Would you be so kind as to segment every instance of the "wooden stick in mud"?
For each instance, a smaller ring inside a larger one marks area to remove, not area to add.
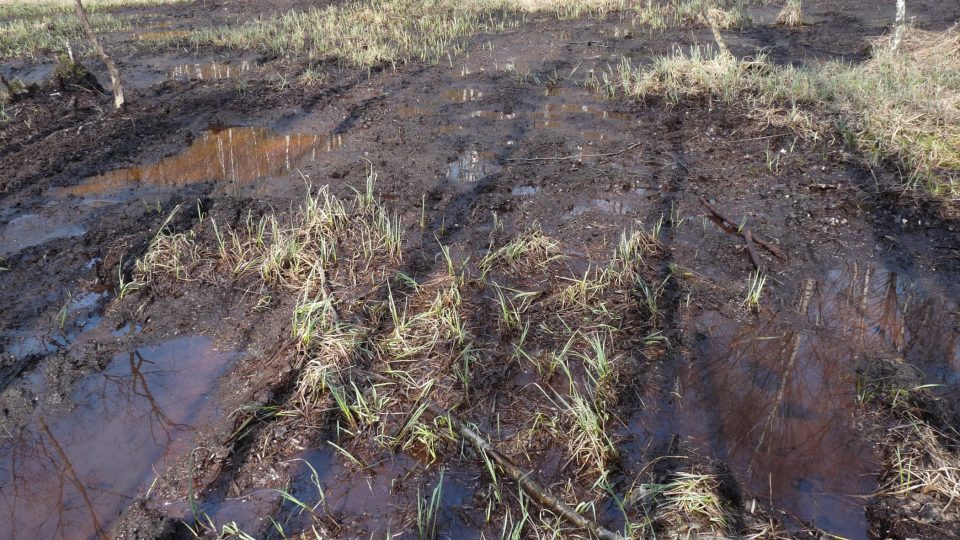
[[[709,2],[705,8],[705,17],[708,22],[721,55],[732,59],[733,57],[722,36],[718,25],[715,19],[716,12],[711,4]]]
[[[491,457],[496,464],[503,470],[542,506],[556,513],[572,524],[582,529],[588,530],[603,540],[625,540],[622,536],[605,528],[592,520],[581,515],[564,503],[553,496],[542,486],[530,477],[530,473],[525,472],[517,467],[506,457],[481,436],[448,411],[433,403],[427,403],[427,409],[435,415],[446,418],[454,429],[465,439],[475,446],[477,450]]]
[[[755,247],[752,232],[748,229],[745,228],[741,235],[744,239],[747,250],[752,263],[758,271],[761,269],[761,262]]]
[[[748,249],[750,248],[750,244],[755,243],[759,245],[782,260],[786,258],[779,246],[767,242],[753,235],[749,228],[745,226],[741,227],[741,224],[727,217],[705,199],[702,195],[699,199],[702,205],[716,217],[729,226],[737,231],[737,234],[747,239]],[[755,253],[752,253],[750,258],[754,260]],[[755,266],[758,261],[754,261]]]
[[[110,75],[113,89],[115,109],[120,110],[125,106],[125,100],[118,69],[106,52],[96,34],[89,20],[85,9],[80,0],[74,0],[75,8],[76,13],[86,34],[93,47],[103,60],[107,68]]]

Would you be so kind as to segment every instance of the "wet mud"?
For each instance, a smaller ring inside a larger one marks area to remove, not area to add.
[[[491,496],[482,459],[464,450],[434,460],[414,451],[384,452],[359,465],[344,456],[331,414],[300,423],[274,411],[292,408],[297,362],[289,347],[291,298],[216,275],[130,290],[122,288],[162,227],[217,245],[215,234],[197,225],[211,217],[240,231],[272,211],[288,216],[300,205],[309,184],[349,198],[375,168],[379,193],[407,228],[404,271],[422,281],[442,269],[435,242],[450,246],[458,261],[482,259],[498,226],[511,235],[535,223],[562,245],[570,274],[603,263],[623,230],[659,226],[662,249],[650,261],[664,302],[657,317],[668,346],[631,346],[639,374],[624,382],[612,431],[619,456],[611,481],[617,494],[598,503],[597,519],[614,529],[626,522],[615,501],[633,497],[636,485],[660,485],[693,466],[721,471],[735,535],[747,535],[753,521],[774,520],[792,536],[828,534],[851,538],[950,536],[912,525],[913,509],[889,523],[879,509],[894,503],[877,495],[889,480],[889,453],[876,434],[892,421],[865,389],[864,375],[876,359],[917,367],[913,382],[938,400],[942,428],[959,416],[960,240],[952,204],[894,194],[899,172],[890,163],[871,169],[836,143],[807,141],[745,120],[745,112],[713,103],[605,100],[583,86],[584,74],[624,55],[638,61],[710,39],[709,29],[669,30],[643,37],[621,33],[622,21],[614,15],[603,21],[532,20],[529,28],[476,38],[447,65],[413,65],[378,71],[354,70],[330,63],[323,85],[276,86],[277,75],[294,80],[304,65],[200,50],[194,57],[124,49],[120,69],[137,74],[129,111],[108,115],[109,98],[88,92],[37,92],[13,122],[3,125],[0,155],[0,396],[4,429],[0,444],[0,530],[11,538],[163,537],[145,533],[149,519],[197,525],[204,516],[266,538],[278,536],[272,518],[289,534],[317,529],[342,539],[416,530],[417,507],[428,493],[439,492],[439,537],[476,538],[500,535],[500,526],[484,516]],[[867,40],[885,33],[891,10],[819,0],[810,3],[803,28],[774,27],[769,6],[756,9],[752,26],[725,32],[736,55],[766,50],[777,63],[864,59]],[[521,433],[524,408],[543,395],[534,369],[507,367],[476,382],[474,402],[463,406],[490,438]],[[753,266],[737,232],[720,226],[699,198],[704,197],[786,253],[783,258],[760,253],[770,279],[756,310],[743,304]],[[540,441],[510,455],[548,485],[588,489],[556,443]],[[191,4],[175,27],[137,30],[124,38],[141,44],[205,25],[201,4]],[[303,7],[295,2],[217,2],[217,17],[248,21],[265,10]],[[919,2],[916,25],[934,30],[960,15],[954,6]],[[48,61],[3,64],[4,74],[44,85]],[[491,323],[480,311],[471,322],[487,337]],[[275,490],[283,490],[314,508],[307,512]],[[190,534],[181,527],[159,527],[174,538]],[[646,508],[639,502],[627,514],[641,517]],[[639,297],[629,313],[644,312]]]

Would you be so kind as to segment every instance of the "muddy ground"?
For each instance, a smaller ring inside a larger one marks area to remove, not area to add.
[[[536,223],[561,244],[572,273],[605,260],[623,230],[663,222],[650,271],[662,288],[658,329],[667,342],[627,345],[636,367],[619,392],[613,436],[620,457],[611,481],[622,499],[639,483],[663,483],[679,470],[707,470],[722,478],[724,502],[734,514],[732,536],[756,532],[757,523],[775,523],[782,536],[814,537],[824,533],[850,538],[939,538],[960,536],[960,511],[934,494],[878,495],[893,476],[890,437],[899,417],[880,392],[868,393],[879,371],[894,382],[907,375],[876,366],[911,365],[909,384],[930,385],[910,408],[947,435],[959,427],[960,247],[956,206],[900,191],[897,166],[868,167],[837,140],[810,142],[749,120],[744,111],[710,102],[606,101],[583,87],[584,75],[626,55],[638,62],[713,38],[702,28],[626,33],[617,13],[604,20],[535,20],[517,31],[472,37],[467,52],[440,66],[413,64],[394,70],[353,70],[326,58],[322,84],[290,84],[308,65],[248,51],[157,51],[137,45],[128,34],[108,38],[133,86],[125,113],[112,113],[108,95],[44,78],[53,59],[11,60],[2,66],[8,76],[36,77],[39,88],[7,109],[13,119],[0,126],[0,401],[3,411],[0,527],[8,538],[187,538],[203,513],[220,525],[233,520],[254,537],[277,537],[268,516],[282,523],[288,536],[317,526],[325,535],[348,538],[397,533],[416,537],[417,498],[443,479],[440,537],[471,538],[498,536],[502,524],[484,519],[486,484],[483,461],[450,445],[437,462],[415,452],[383,453],[361,468],[327,444],[340,441],[330,411],[301,418],[262,412],[293,407],[298,362],[289,338],[293,299],[277,291],[268,301],[230,280],[165,281],[133,292],[121,287],[175,207],[172,230],[191,231],[201,214],[238,228],[251,216],[293,213],[310,184],[349,198],[374,167],[379,194],[407,227],[403,271],[424,279],[443,267],[436,242],[451,246],[457,259],[483,257],[498,216],[508,237]],[[795,30],[772,25],[776,8],[756,8],[754,26],[724,32],[735,55],[766,49],[776,62],[808,63],[833,58],[866,59],[869,39],[887,32],[893,7],[869,2],[805,2],[807,25]],[[474,402],[459,410],[489,434],[520,429],[509,420],[526,406],[532,374],[506,365],[488,368],[478,380]],[[148,27],[178,30],[241,22],[312,2],[208,2],[131,10]],[[759,251],[770,277],[758,311],[741,305],[753,267],[737,231],[725,226],[700,199],[784,251],[782,257]],[[556,449],[545,443],[514,460],[549,486],[563,486],[573,473]],[[941,30],[960,17],[960,8],[949,2],[909,2],[919,28]],[[319,498],[305,463],[315,468],[325,492],[325,517],[313,522],[272,489],[285,489],[302,500]],[[594,513],[599,522],[621,531],[625,520],[611,496]],[[956,455],[955,439],[945,437],[940,446]],[[96,62],[88,62],[102,84],[107,81]],[[479,315],[472,322],[482,336],[485,322]]]

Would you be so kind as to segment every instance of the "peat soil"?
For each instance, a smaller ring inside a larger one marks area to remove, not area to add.
[[[921,494],[875,496],[891,477],[889,449],[882,444],[889,417],[859,391],[872,358],[914,365],[936,406],[929,411],[944,430],[960,428],[960,242],[956,207],[896,190],[901,175],[892,164],[869,168],[830,137],[816,144],[750,120],[745,111],[708,102],[606,101],[583,87],[585,75],[627,55],[639,62],[711,38],[707,29],[678,29],[652,34],[613,15],[602,21],[535,20],[521,30],[474,37],[465,53],[440,66],[408,65],[396,70],[348,70],[327,58],[324,84],[291,84],[307,65],[252,53],[205,50],[175,53],[120,46],[119,66],[134,80],[128,110],[113,114],[108,97],[78,86],[59,87],[39,73],[33,92],[7,108],[13,119],[0,126],[0,418],[0,531],[15,538],[152,538],[191,537],[185,527],[200,511],[260,537],[273,536],[269,515],[294,530],[311,524],[273,489],[283,488],[305,501],[319,498],[314,484],[324,485],[325,513],[343,525],[327,533],[346,538],[415,530],[418,496],[440,481],[421,456],[399,452],[360,471],[329,446],[329,419],[309,422],[236,411],[290,404],[298,366],[289,339],[293,299],[279,295],[265,306],[241,287],[190,282],[130,291],[122,285],[160,227],[186,232],[204,215],[238,227],[268,212],[289,213],[301,203],[307,183],[349,197],[373,166],[382,198],[408,225],[405,259],[419,276],[439,267],[437,240],[462,256],[482,257],[497,215],[509,233],[536,223],[575,261],[603,263],[622,230],[661,223],[662,329],[670,344],[659,355],[643,357],[643,374],[628,382],[614,437],[621,457],[617,482],[625,493],[633,482],[657,483],[681,467],[678,453],[722,475],[737,526],[771,518],[792,536],[832,534],[850,538],[958,537],[960,513]],[[805,2],[809,24],[795,30],[772,26],[767,8],[757,8],[755,25],[725,33],[735,55],[766,49],[778,63],[866,58],[868,40],[887,31],[893,8],[872,2]],[[484,464],[475,456],[449,457],[439,520],[441,536],[472,538],[499,534],[501,524],[484,522]],[[177,30],[242,21],[309,2],[207,2],[129,11]],[[738,231],[722,223],[708,205],[782,250],[782,257],[759,251],[768,279],[758,311],[743,306],[753,266]],[[911,2],[918,28],[941,29],[960,14],[950,2]],[[548,485],[562,485],[570,472],[551,453],[514,457]],[[43,61],[4,63],[9,75],[42,72]],[[609,503],[596,514],[609,528],[623,527],[622,514]],[[482,410],[522,407],[505,396]]]

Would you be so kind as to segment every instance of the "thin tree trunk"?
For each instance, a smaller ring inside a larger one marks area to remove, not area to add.
[[[99,40],[89,20],[85,9],[80,0],[74,0],[75,10],[83,28],[89,40],[96,51],[105,63],[111,78],[114,97],[115,108],[119,110],[125,106],[125,100],[121,83],[119,72],[116,66],[107,54]]]
[[[898,49],[904,33],[906,19],[905,12],[905,0],[897,0],[897,2],[894,35],[891,44],[891,50],[896,51]]]

